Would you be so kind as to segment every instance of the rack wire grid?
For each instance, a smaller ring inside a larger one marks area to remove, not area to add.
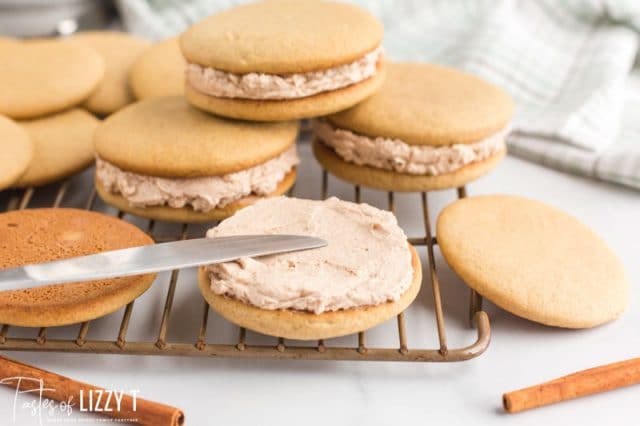
[[[476,341],[466,347],[452,348],[448,347],[440,285],[433,251],[438,239],[433,234],[429,217],[428,193],[422,191],[421,195],[421,215],[423,219],[425,232],[422,236],[409,238],[409,242],[415,246],[426,246],[428,273],[423,275],[423,286],[428,282],[431,287],[439,347],[430,349],[415,348],[410,346],[407,337],[407,324],[404,311],[397,316],[397,341],[381,347],[367,346],[367,331],[357,332],[357,346],[330,346],[322,340],[315,341],[310,345],[275,337],[272,344],[249,344],[246,339],[247,329],[237,326],[237,339],[230,343],[210,342],[206,335],[211,308],[201,296],[202,306],[199,329],[194,332],[195,340],[190,343],[168,341],[167,335],[178,278],[179,270],[172,271],[156,336],[145,339],[127,341],[127,336],[135,301],[130,302],[125,308],[115,340],[92,340],[87,338],[91,320],[77,325],[78,329],[74,339],[47,338],[48,328],[39,328],[34,338],[9,337],[10,329],[21,328],[5,324],[0,329],[0,350],[15,351],[60,352],[153,355],[177,355],[184,356],[332,360],[449,362],[469,360],[482,354],[490,343],[490,325],[488,316],[482,309],[482,297],[470,288],[469,305],[469,326],[475,326],[477,333]],[[2,194],[7,200],[6,211],[29,208],[37,188],[29,188],[22,190],[12,190]],[[60,207],[68,194],[73,177],[59,184],[51,207]],[[155,241],[167,241],[187,238],[187,224],[181,224],[179,234],[168,237],[155,236]],[[94,188],[84,203],[84,209],[93,210],[96,203],[96,193]],[[328,196],[328,172],[322,170],[322,199]],[[388,209],[395,213],[395,192],[387,192]],[[158,224],[152,220],[146,222],[146,232],[153,237]],[[361,187],[353,186],[355,202],[361,202]],[[457,188],[458,199],[466,196],[466,187]],[[117,216],[122,219],[126,214],[118,210]],[[296,193],[294,186],[288,195]],[[119,315],[118,311],[109,315]]]

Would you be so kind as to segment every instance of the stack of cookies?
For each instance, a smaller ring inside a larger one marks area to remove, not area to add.
[[[293,185],[299,161],[295,145],[299,126],[298,120],[334,113],[353,106],[370,96],[382,85],[385,73],[382,57],[382,26],[372,15],[356,6],[331,2],[274,1],[250,4],[231,9],[195,24],[178,39],[169,39],[144,52],[135,63],[130,74],[130,85],[140,101],[107,118],[95,134],[97,158],[96,187],[103,200],[127,212],[149,218],[183,222],[207,222],[228,217],[238,209],[265,197],[283,194]]]
[[[0,189],[33,187],[50,183],[74,174],[90,166],[95,158],[93,138],[99,119],[133,102],[128,83],[129,67],[149,42],[121,33],[93,32],[58,40],[46,39],[20,41],[6,38],[0,39],[0,138],[3,148],[0,153]],[[154,243],[148,235],[136,227],[121,220],[98,213],[74,209],[57,208],[11,211],[0,215],[0,269]],[[129,303],[147,290],[155,278],[154,274],[0,292],[0,323],[32,327],[58,326],[86,321],[108,314]]]
[[[7,154],[0,158],[0,188],[13,187],[22,188],[43,185],[77,173],[92,164],[95,156],[93,145],[93,133],[99,121],[95,116],[103,117],[132,102],[127,79],[130,67],[142,50],[147,48],[148,42],[122,33],[108,32],[90,32],[59,40],[49,39],[26,40],[22,41],[3,38],[0,44],[0,119],[0,136],[5,142]],[[16,126],[22,129],[16,132]]]
[[[206,235],[213,237],[243,234],[301,233],[325,238],[330,245],[318,250],[248,259],[200,268],[200,290],[214,309],[229,320],[267,334],[298,339],[322,339],[365,330],[403,311],[419,292],[422,270],[419,259],[393,215],[367,205],[335,200],[315,201],[281,197],[293,187],[299,162],[296,147],[300,119],[312,119],[314,156],[328,172],[350,183],[388,191],[428,191],[460,187],[492,170],[503,159],[515,105],[503,90],[464,72],[432,64],[387,62],[382,47],[383,27],[375,17],[357,6],[329,1],[272,0],[242,5],[202,20],[180,36],[149,47],[147,42],[119,33],[83,33],[64,41],[43,40],[24,42],[0,39],[0,135],[6,143],[0,154],[0,188],[40,185],[82,170],[96,158],[95,186],[103,201],[123,211],[146,218],[187,223],[226,220]],[[597,237],[573,219],[537,202],[509,197],[478,198],[459,202],[446,209],[438,222],[438,240],[447,261],[474,289],[515,314],[549,325],[580,328],[594,326],[615,318],[625,309],[628,291],[623,270],[617,259]],[[90,213],[59,209],[4,214],[0,219],[0,233],[18,249],[1,267],[120,247],[151,243],[146,236],[119,221]],[[153,276],[85,286],[84,295],[62,311],[50,308],[47,291],[64,297],[66,289],[2,293],[8,299],[5,310],[0,309],[0,322],[28,325],[47,325],[81,321],[109,312],[143,292]],[[33,257],[22,237],[46,223],[55,229],[40,242],[54,251]],[[565,253],[573,256],[570,264],[557,262]],[[546,251],[546,241],[553,239],[557,245]],[[27,312],[38,312],[36,322]]]
[[[382,47],[383,27],[369,12],[352,5],[328,1],[275,0],[236,7],[200,21],[179,37],[161,42],[138,57],[130,75],[130,84],[139,102],[107,118],[94,135],[97,154],[96,187],[103,200],[123,211],[148,218],[184,222],[209,222],[226,218],[243,209],[209,232],[210,237],[248,233],[303,233],[323,237],[331,243],[326,248],[306,253],[294,253],[201,268],[200,281],[201,292],[215,310],[233,322],[268,334],[299,339],[325,338],[364,330],[401,312],[416,297],[421,281],[421,264],[392,214],[364,205],[355,205],[332,199],[323,202],[282,198],[262,199],[283,194],[293,185],[299,160],[295,149],[299,119],[313,119],[314,152],[323,167],[339,177],[356,184],[392,191],[422,191],[457,187],[488,172],[503,158],[514,103],[500,88],[458,71],[431,65],[386,63]]]
[[[208,234],[213,237],[246,233],[302,233],[320,236],[331,242],[327,249],[201,268],[200,281],[202,293],[215,309],[230,320],[268,334],[301,339],[326,338],[365,330],[400,313],[412,302],[420,289],[422,269],[417,255],[392,213],[335,199],[316,201],[279,197],[293,186],[299,161],[296,148],[300,120],[339,113],[371,97],[382,87],[386,72],[382,48],[383,27],[371,14],[355,6],[326,1],[303,2],[287,0],[248,4],[201,21],[178,38],[166,40],[146,50],[147,43],[116,33],[82,33],[64,42],[46,42],[50,47],[83,50],[85,54],[70,53],[65,65],[40,77],[54,80],[49,106],[43,99],[22,106],[7,94],[6,114],[21,119],[45,116],[30,124],[1,120],[0,129],[14,140],[12,155],[20,164],[6,170],[6,182],[22,172],[21,185],[45,184],[21,169],[32,157],[39,158],[34,172],[42,173],[53,163],[58,171],[67,158],[86,158],[83,168],[96,156],[96,188],[103,201],[131,214],[154,219],[183,222],[209,222],[233,217]],[[6,213],[0,217],[0,229],[16,248],[3,267],[88,253],[94,250],[151,243],[147,236],[119,220],[94,213],[65,209],[46,209]],[[148,276],[81,284],[81,297],[71,297],[78,286],[65,285],[0,294],[8,301],[0,313],[1,322],[29,326],[58,325],[87,320],[110,312],[145,291],[154,277]],[[35,243],[46,247],[34,257],[24,239],[45,222],[52,230]],[[49,46],[23,67],[61,59]],[[24,43],[20,47],[27,51],[42,42]],[[15,50],[18,65],[28,56]],[[94,126],[84,126],[80,116],[87,117]],[[58,79],[70,84],[61,91]],[[40,140],[47,150],[33,147]],[[86,110],[104,119],[101,124]],[[71,146],[69,139],[85,142]],[[76,172],[69,167],[64,174]]]
[[[96,180],[101,198],[125,211],[150,218],[179,221],[209,221],[222,218],[262,197],[280,194],[292,185],[298,160],[295,150],[296,120],[314,118],[314,153],[325,169],[354,184],[395,191],[422,191],[458,187],[490,171],[506,153],[505,141],[514,108],[510,97],[499,88],[460,71],[432,65],[385,63],[382,45],[383,27],[375,17],[357,6],[329,1],[304,2],[282,0],[242,5],[210,17],[192,26],[180,36],[160,43],[140,55],[130,72],[130,86],[140,102],[107,119],[95,135],[98,160]]]
[[[0,135],[10,152],[16,152],[15,157],[0,157],[0,186],[5,187],[27,187],[45,184],[77,172],[89,166],[93,161],[92,136],[98,122],[90,113],[79,107],[91,94],[102,80],[104,72],[104,62],[96,51],[77,42],[49,40],[15,41],[0,43],[0,80],[2,87],[0,91]],[[23,151],[25,145],[29,145],[29,155],[17,154],[18,150]]]

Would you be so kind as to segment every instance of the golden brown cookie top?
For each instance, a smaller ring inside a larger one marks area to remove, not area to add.
[[[298,130],[298,122],[284,122],[272,123],[229,120],[205,113],[191,106],[181,97],[163,97],[138,102],[110,116],[97,129],[94,140],[97,154],[105,160],[127,171],[154,176],[173,177],[217,176],[249,168],[274,158],[295,143]]]
[[[83,109],[75,108],[36,119],[20,121],[19,123],[27,132],[33,142],[34,150],[33,158],[27,170],[13,186],[19,187],[26,187],[43,185],[63,178],[78,172],[89,166],[94,161],[93,134],[100,121]]]
[[[443,254],[450,266],[468,285],[502,308],[525,318],[548,325],[572,328],[592,327],[617,318],[625,310],[629,297],[629,288],[623,266],[615,254],[600,237],[574,217],[541,202],[515,196],[492,195],[474,197],[456,201],[443,210],[437,222],[437,238]]]
[[[84,103],[85,108],[98,115],[107,115],[121,108],[134,101],[129,85],[128,77],[131,67],[140,54],[152,44],[148,41],[122,32],[106,31],[92,31],[75,34],[72,38],[94,49],[102,56],[105,66],[105,73],[104,77],[96,89]]]
[[[8,268],[33,263],[38,263],[72,257],[92,254],[105,251],[152,244],[153,240],[145,233],[133,225],[113,217],[99,213],[75,209],[57,208],[55,209],[30,209],[0,214],[0,268]],[[58,306],[83,304],[98,303],[101,297],[107,297],[113,293],[122,291],[138,280],[138,276],[41,287],[40,288],[0,292],[0,310],[9,307],[13,308],[22,306],[36,309],[42,307],[54,309]]]
[[[60,111],[80,103],[89,96],[101,80],[104,73],[104,62],[96,51],[77,42],[65,40],[35,40],[35,41],[0,44],[0,81],[2,85],[0,92],[0,113],[16,119],[32,118]]]
[[[387,63],[387,76],[379,91],[361,103],[349,109],[329,116],[329,120],[338,127],[348,129],[367,136],[399,139],[408,144],[417,145],[432,145],[436,146],[476,142],[498,132],[509,124],[514,112],[514,104],[508,94],[501,89],[469,74],[450,68],[437,65],[412,63]]]
[[[229,72],[238,73],[260,72],[276,74],[281,73],[296,73],[320,70],[352,62],[378,47],[382,43],[383,31],[381,23],[367,11],[357,6],[343,3],[315,0],[308,1],[292,0],[275,0],[248,4],[232,8],[207,18],[188,29],[181,37],[181,48],[186,59],[191,62]]]
[[[178,38],[174,37],[158,43],[147,49],[137,59],[130,70],[129,82],[134,96],[138,99],[144,99],[165,96],[176,96],[184,94],[184,77],[186,62],[180,50]]]
[[[0,115],[0,138],[2,148],[0,151],[0,190],[9,186],[15,182],[26,170],[33,156],[33,147],[31,139],[25,129],[7,117]]]

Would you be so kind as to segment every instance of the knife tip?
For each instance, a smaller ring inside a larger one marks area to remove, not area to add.
[[[329,243],[324,239],[318,237],[302,235],[291,235],[301,240],[304,244],[311,248],[320,248],[325,246]]]
[[[318,248],[323,247],[328,245],[328,241],[327,241],[324,239],[317,237],[311,237],[311,238],[313,242],[314,246]]]

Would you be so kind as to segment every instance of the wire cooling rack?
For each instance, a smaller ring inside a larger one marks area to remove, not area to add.
[[[410,346],[407,330],[409,325],[404,312],[397,315],[397,338],[381,347],[367,345],[367,331],[357,333],[357,346],[335,346],[327,344],[322,340],[315,341],[311,344],[280,338],[273,338],[273,344],[250,344],[247,340],[247,330],[236,326],[237,336],[234,342],[219,342],[207,336],[207,328],[210,321],[210,307],[201,296],[201,314],[198,328],[190,336],[198,336],[189,343],[172,341],[167,336],[170,320],[175,321],[180,319],[171,316],[180,270],[171,271],[159,327],[156,333],[144,339],[127,339],[127,332],[131,322],[135,301],[128,304],[124,310],[117,332],[117,338],[109,340],[87,339],[92,320],[78,324],[75,338],[47,338],[51,328],[39,328],[33,338],[13,337],[14,331],[23,327],[4,325],[0,328],[0,350],[13,351],[96,353],[139,355],[174,355],[187,356],[335,360],[448,362],[469,360],[482,354],[490,343],[490,323],[487,315],[482,309],[482,297],[471,289],[469,299],[469,324],[477,329],[476,341],[465,347],[452,349],[448,346],[440,285],[433,251],[438,239],[433,234],[429,217],[428,194],[423,192],[421,196],[421,214],[424,224],[424,235],[408,238],[412,245],[426,247],[426,257],[422,263],[428,267],[428,273],[424,274],[423,287],[430,287],[439,344],[437,348],[427,349]],[[6,201],[6,210],[24,209],[32,207],[40,189],[29,188],[25,190],[4,192],[1,198]],[[79,184],[76,177],[58,184],[50,207],[66,206],[65,200],[73,196],[76,207]],[[189,238],[187,224],[180,225],[178,233],[169,237],[154,235],[159,222],[145,220],[147,232],[157,241],[167,241]],[[86,180],[81,187],[89,197],[81,201],[86,210],[96,210],[96,191],[87,187]],[[322,197],[326,198],[329,193],[329,181],[327,172],[322,170]],[[387,208],[395,213],[395,192],[387,192]],[[353,189],[355,202],[361,202],[361,189],[356,185]],[[457,188],[457,195],[460,199],[466,196],[465,187]],[[130,219],[121,211],[117,211],[118,218]],[[109,315],[120,315],[119,311]],[[295,195],[295,189],[288,195]]]

